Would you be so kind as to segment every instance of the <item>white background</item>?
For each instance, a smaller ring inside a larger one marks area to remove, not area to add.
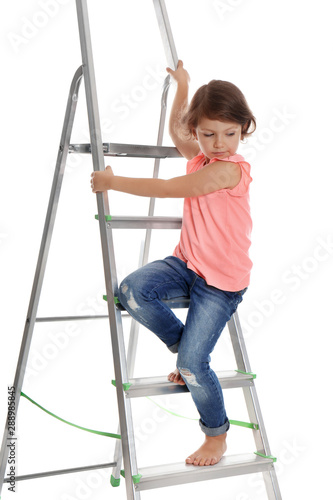
[[[256,384],[272,453],[278,457],[276,468],[284,500],[326,498],[330,489],[331,389],[329,382],[331,354],[331,278],[333,270],[331,128],[333,76],[330,67],[332,49],[331,2],[302,0],[272,2],[265,0],[170,0],[166,1],[177,49],[191,76],[191,93],[212,78],[229,80],[241,87],[258,121],[257,134],[239,149],[252,165],[252,209],[254,226],[251,256],[254,262],[252,284],[240,309],[252,369],[258,376]],[[1,104],[2,130],[0,249],[1,280],[0,393],[0,427],[4,427],[7,402],[7,388],[13,381],[45,217],[70,82],[81,61],[75,6],[73,0],[19,0],[6,3],[6,13],[1,16],[2,52]],[[151,0],[89,1],[92,35],[104,141],[155,144],[165,60]],[[23,390],[45,407],[68,420],[92,428],[117,433],[117,411],[115,393],[109,381],[114,377],[107,320],[89,322],[37,324],[35,331]],[[103,275],[95,197],[90,190],[91,157],[69,157],[38,315],[105,314]],[[18,418],[17,474],[107,462],[113,459],[113,440],[84,433],[58,422],[22,399]],[[168,415],[145,399],[133,402],[139,466],[181,461],[198,447],[203,437],[196,422]],[[110,470],[96,471],[17,483],[15,496],[4,486],[2,498],[60,500],[126,498],[124,481],[119,489],[109,487]],[[266,498],[259,477],[247,476],[143,492],[142,499],[169,498],[260,500]],[[168,374],[176,360],[150,332],[142,329],[135,375],[143,376]],[[120,279],[137,266],[143,232],[115,233]],[[148,200],[113,193],[109,196],[112,214],[146,214]],[[144,160],[110,159],[116,173],[151,177],[152,162]],[[228,437],[230,455],[255,450],[250,430],[233,427]],[[196,419],[197,413],[189,396],[153,399],[174,412]],[[71,142],[89,142],[83,84]],[[226,331],[213,354],[212,366],[219,370],[235,368]],[[179,234],[169,231],[154,237],[151,258],[161,258],[171,253]],[[247,420],[240,390],[224,392],[229,418]],[[182,200],[161,200],[157,205],[157,214],[181,215]],[[185,160],[164,161],[161,171],[163,178],[182,174],[185,170]],[[166,133],[165,144],[172,144]]]

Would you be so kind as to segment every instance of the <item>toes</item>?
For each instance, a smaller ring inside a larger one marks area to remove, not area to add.
[[[184,385],[185,383],[182,378],[180,374],[177,374],[175,377],[175,382],[179,384],[180,385]]]
[[[200,456],[198,457],[196,457],[193,462],[193,465],[199,466],[202,459]]]
[[[176,372],[171,372],[167,377],[170,382],[172,382],[176,383],[180,385],[185,385],[185,383],[180,374],[178,371],[174,371]]]
[[[179,384],[180,385],[185,385],[185,383],[180,373],[177,373],[175,376],[175,382]]]
[[[192,464],[195,466],[206,466],[215,465],[218,461],[215,457],[211,458],[202,457],[201,455],[197,456],[193,455],[195,456],[190,456],[186,458],[185,462],[187,463],[185,464]]]

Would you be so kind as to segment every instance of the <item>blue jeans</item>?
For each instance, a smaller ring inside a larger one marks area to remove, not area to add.
[[[174,256],[150,263],[134,272],[124,279],[120,285],[118,299],[133,318],[153,332],[160,338],[173,353],[178,353],[177,366],[191,394],[200,415],[199,423],[202,430],[207,436],[215,436],[225,433],[229,428],[229,421],[226,414],[221,386],[215,373],[210,367],[210,356],[225,325],[237,308],[246,289],[238,292],[230,292],[221,290],[207,284],[204,279],[188,268],[186,263]],[[173,312],[162,300],[178,297],[190,297],[190,303],[185,325],[177,318]]]

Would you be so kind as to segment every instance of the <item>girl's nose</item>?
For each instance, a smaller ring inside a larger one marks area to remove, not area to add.
[[[215,145],[213,146],[217,147],[221,147],[223,146],[223,142],[222,137],[218,136],[216,136],[215,141]]]

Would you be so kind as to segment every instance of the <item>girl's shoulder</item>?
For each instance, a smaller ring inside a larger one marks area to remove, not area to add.
[[[244,156],[237,154],[229,157],[221,161],[226,161],[236,163],[240,166],[241,170],[241,177],[240,181],[236,187],[232,189],[228,190],[232,196],[242,196],[248,193],[249,188],[250,184],[253,180],[251,176],[251,167],[249,163],[245,161]]]
[[[199,152],[196,156],[189,160],[188,159],[186,171],[187,173],[191,173],[196,171],[203,167],[205,164],[205,157],[203,153],[201,152]]]
[[[212,163],[218,161],[229,162],[234,163],[238,163],[248,176],[250,175],[251,167],[249,163],[245,160],[243,156],[239,154],[236,154],[223,159],[216,157],[212,158],[209,163]],[[193,172],[205,166],[206,164],[206,159],[204,154],[201,152],[193,158],[187,162],[187,173]]]
[[[251,165],[245,160],[243,156],[239,154],[235,154],[225,159],[225,161],[228,161],[234,163],[238,163],[241,167],[243,172],[244,171],[249,177],[250,175],[251,169]]]
[[[217,162],[221,162],[237,164],[241,170],[240,174],[240,179],[238,183],[235,187],[229,189],[221,190],[227,192],[233,196],[243,196],[248,194],[250,184],[253,180],[251,176],[251,167],[249,163],[245,161],[244,157],[240,154],[236,154],[223,159],[217,158],[212,158],[210,163]]]

